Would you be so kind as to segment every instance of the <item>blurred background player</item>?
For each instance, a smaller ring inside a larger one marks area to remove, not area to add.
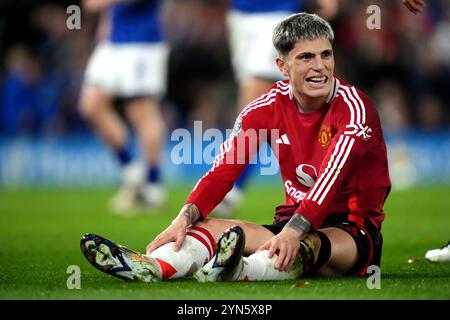
[[[158,101],[165,91],[166,81],[166,64],[168,52],[159,19],[160,1],[151,0],[128,1],[124,0],[84,0],[82,3],[84,11],[94,13],[101,12],[103,16],[99,27],[100,39],[87,65],[80,101],[81,112],[96,133],[113,151],[122,168],[123,185],[111,202],[111,208],[118,213],[122,213],[141,208],[152,209],[162,207],[166,196],[161,183],[160,164],[165,135],[165,126]],[[145,160],[145,167],[141,166],[132,153],[132,140],[127,127],[127,121],[135,131],[142,155]],[[114,108],[114,103],[119,101],[123,108],[125,121]]]
[[[425,260],[429,262],[450,262],[450,241],[440,248],[436,249],[428,250],[425,254]],[[411,12],[415,14],[423,12],[427,3],[423,0],[402,0],[402,2]]]
[[[316,12],[325,19],[332,19],[338,11],[338,0],[319,0],[313,1],[293,0],[231,0],[230,9],[227,16],[227,22],[233,71],[238,87],[237,115],[249,103],[264,93],[277,81],[283,78],[275,63],[277,53],[272,44],[272,32],[277,23],[290,14],[306,10]],[[243,190],[252,171],[253,166],[249,165],[236,182],[234,187],[214,210],[215,215],[230,217],[243,198]]]

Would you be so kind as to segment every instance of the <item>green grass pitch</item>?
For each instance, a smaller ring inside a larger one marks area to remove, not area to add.
[[[381,289],[369,290],[366,285],[367,278],[347,278],[325,279],[313,278],[291,281],[248,283],[228,283],[200,284],[188,279],[149,284],[127,283],[102,273],[88,264],[79,248],[80,237],[86,232],[95,233],[139,251],[144,251],[147,244],[156,235],[165,228],[178,211],[190,189],[171,189],[168,207],[163,214],[120,217],[109,214],[105,207],[113,190],[54,190],[0,191],[0,299],[160,299],[169,300],[246,299],[288,299],[292,300],[317,299],[450,299],[450,264],[429,264],[422,259],[426,250],[439,247],[450,239],[450,187],[430,187],[401,191],[392,191],[385,207],[387,215],[383,227],[384,243],[381,274]],[[282,201],[281,191],[255,187],[246,193],[245,203],[241,206],[236,218],[268,224],[272,219],[273,207]],[[69,265],[78,265],[81,271],[81,289],[68,290],[66,282],[70,275],[66,272]]]

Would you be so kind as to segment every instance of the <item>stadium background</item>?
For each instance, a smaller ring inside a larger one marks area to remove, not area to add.
[[[66,7],[78,1],[0,1],[0,249],[0,298],[135,298],[176,299],[182,297],[158,284],[159,296],[123,292],[127,288],[87,268],[77,247],[77,239],[85,232],[98,232],[141,250],[173,217],[192,186],[210,164],[176,165],[171,160],[171,150],[176,142],[170,140],[170,132],[178,128],[193,130],[194,120],[201,120],[203,129],[218,128],[224,131],[232,126],[235,113],[236,86],[230,64],[225,19],[227,1],[176,0],[166,1],[165,26],[171,47],[168,92],[164,100],[164,113],[169,126],[162,176],[172,192],[167,212],[159,216],[139,216],[128,219],[112,216],[107,210],[107,201],[119,181],[119,168],[109,152],[92,133],[76,111],[85,64],[97,39],[95,29],[98,17],[81,12],[81,30],[68,30]],[[392,281],[400,281],[397,289],[377,296],[366,290],[364,295],[354,290],[339,297],[352,298],[450,298],[450,272],[448,266],[429,266],[422,261],[425,250],[440,246],[449,240],[450,230],[450,65],[450,6],[448,1],[429,1],[425,14],[413,15],[402,6],[400,1],[341,1],[338,15],[331,21],[335,31],[336,74],[367,92],[379,110],[388,145],[393,191],[387,203],[386,248],[383,258]],[[281,179],[277,176],[253,177],[245,202],[237,214],[238,218],[264,222],[270,221],[274,205],[282,200]],[[80,265],[87,276],[83,278],[84,293],[73,293],[66,288],[66,267],[70,264]],[[376,3],[381,9],[381,30],[368,30],[366,7]],[[313,295],[291,295],[290,298],[334,298],[333,283],[324,282]],[[237,297],[278,298],[269,294],[260,296],[250,290]],[[25,279],[19,276],[23,262],[32,267]],[[197,298],[219,298],[209,295],[210,287],[203,287]],[[95,293],[99,285],[106,286],[106,295]],[[336,283],[353,286],[356,280]],[[198,153],[203,143],[192,143]],[[38,252],[46,252],[45,262]]]

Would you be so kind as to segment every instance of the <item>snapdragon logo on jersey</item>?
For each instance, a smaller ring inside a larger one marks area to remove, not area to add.
[[[216,128],[203,129],[202,121],[194,121],[194,126],[192,131],[184,128],[179,128],[173,131],[169,140],[176,143],[172,148],[170,156],[173,164],[178,165],[200,165],[205,164],[212,165],[212,171],[217,167],[224,164],[228,165],[239,164],[260,164],[260,175],[276,175],[279,171],[279,165],[276,156],[278,153],[278,143],[275,142],[281,139],[279,129],[261,129],[257,130],[252,128],[243,130],[242,125],[242,117],[239,116],[232,130],[227,129],[225,133],[221,130]],[[282,141],[288,141],[286,136]]]
[[[300,164],[296,169],[297,179],[300,183],[309,188],[314,185],[317,178],[317,173],[316,169],[312,166],[307,164]],[[291,197],[295,199],[297,203],[304,199],[307,193],[301,191],[296,188],[291,180],[286,180],[285,185],[286,193]]]

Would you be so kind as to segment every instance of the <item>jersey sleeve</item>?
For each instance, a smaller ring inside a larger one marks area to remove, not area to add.
[[[252,158],[258,152],[260,143],[267,140],[267,138],[264,133],[268,130],[259,130],[266,127],[265,123],[271,118],[268,111],[271,107],[262,108],[267,105],[264,105],[260,108],[256,107],[252,109],[252,104],[249,104],[240,114],[236,120],[233,130],[227,140],[222,144],[211,168],[197,183],[185,202],[185,204],[192,203],[198,207],[204,219],[222,200],[225,196],[232,188],[234,184]]]
[[[353,87],[344,87],[339,90],[340,96],[339,96],[332,114],[332,119],[336,134],[333,136],[326,155],[321,164],[317,180],[308,192],[300,205],[295,212],[302,215],[310,221],[313,229],[317,230],[333,207],[338,198],[343,187],[353,174],[357,174],[357,168],[361,159],[377,138],[382,133],[378,114],[375,108],[367,97]]]

